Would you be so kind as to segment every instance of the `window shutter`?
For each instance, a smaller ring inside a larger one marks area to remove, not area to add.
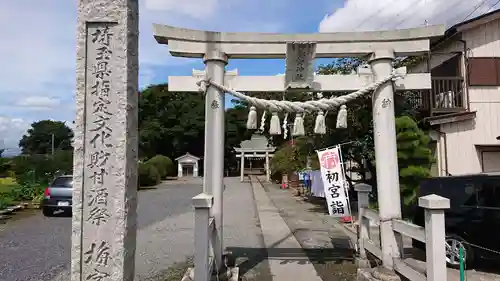
[[[495,58],[496,68],[496,72],[497,84],[495,85],[500,85],[500,58]]]
[[[500,74],[498,70],[500,69],[500,62],[497,58],[485,57],[474,57],[469,59],[469,68],[468,73],[470,86],[496,86],[500,85]]]

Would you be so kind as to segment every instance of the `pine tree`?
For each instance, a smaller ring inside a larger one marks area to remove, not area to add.
[[[420,129],[415,121],[411,117],[405,116],[396,118],[396,128],[398,153],[399,179],[400,181],[401,195],[404,200],[405,205],[412,203],[416,198],[416,192],[421,181],[426,178],[430,177],[430,170],[431,166],[435,161],[431,149],[428,147],[430,139],[426,133]]]

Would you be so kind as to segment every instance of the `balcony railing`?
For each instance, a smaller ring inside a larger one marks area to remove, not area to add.
[[[425,112],[430,116],[438,114],[466,111],[464,79],[461,77],[432,77],[432,89],[419,91],[417,92],[403,93],[413,106],[413,108],[417,109],[420,111]]]

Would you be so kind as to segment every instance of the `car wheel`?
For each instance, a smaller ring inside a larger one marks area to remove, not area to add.
[[[468,266],[472,265],[474,259],[474,255],[473,250],[466,241],[457,235],[452,234],[446,236],[445,240],[446,254],[446,262],[448,267],[459,269],[460,265],[460,261],[459,254],[460,248],[463,248],[463,253],[464,265]]]
[[[52,208],[44,207],[43,206],[42,211],[43,215],[47,217],[53,217],[54,215],[54,210]]]

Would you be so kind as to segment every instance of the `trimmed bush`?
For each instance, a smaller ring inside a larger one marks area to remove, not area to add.
[[[161,178],[157,168],[153,165],[148,163],[139,163],[138,168],[138,186],[140,187],[144,187],[153,186],[158,184],[161,182]]]
[[[4,194],[0,194],[0,210],[2,210],[6,208],[11,206],[13,204],[13,200],[11,198]]]
[[[157,169],[161,179],[166,179],[166,178],[171,172],[173,167],[173,163],[171,159],[169,157],[162,155],[156,155],[147,161],[146,163],[151,165],[155,167]]]

